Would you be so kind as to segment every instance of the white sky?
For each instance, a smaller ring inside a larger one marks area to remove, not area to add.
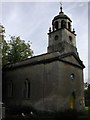
[[[11,35],[20,36],[21,38],[22,39],[32,42],[32,46],[31,46],[34,52],[34,55],[38,55],[47,52],[48,41],[48,37],[47,35],[49,27],[51,27],[52,23],[51,23],[54,16],[58,15],[60,6],[59,4],[59,0],[48,0],[49,2],[46,0],[42,0],[42,2],[34,2],[36,0],[33,0],[33,2],[11,2],[6,2],[7,0],[3,0],[4,1],[1,5],[1,2],[0,5],[2,8],[1,10],[0,8],[1,13],[0,14],[2,13],[2,17],[0,17],[0,21],[2,25],[3,24],[6,30],[6,35],[8,39],[10,34]],[[88,2],[84,2],[88,0],[82,0],[82,2],[63,2],[63,9],[64,13],[70,17],[72,21],[72,27],[75,28],[76,33],[77,35],[76,39],[78,52],[81,59],[86,67],[84,70],[84,77],[86,82],[88,78]],[[53,1],[58,1],[56,2],[52,2]],[[30,0],[25,0],[28,1]],[[22,0],[18,0],[20,1]],[[72,1],[74,0],[70,0]],[[77,0],[79,1],[81,0]],[[46,2],[43,2],[44,1]]]

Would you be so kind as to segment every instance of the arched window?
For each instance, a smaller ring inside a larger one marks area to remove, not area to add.
[[[68,29],[71,30],[71,25],[69,21],[68,24]]]
[[[12,81],[8,81],[7,87],[7,91],[8,97],[12,97],[13,95],[13,82]]]
[[[65,20],[62,20],[61,23],[61,28],[65,28],[66,27],[66,23]]]
[[[24,97],[26,98],[30,98],[30,81],[27,79],[26,78],[24,85]]]
[[[56,21],[55,24],[55,29],[57,30],[59,28],[58,21]]]

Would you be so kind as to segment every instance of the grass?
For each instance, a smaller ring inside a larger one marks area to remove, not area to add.
[[[75,110],[67,110],[63,112],[60,111],[56,112],[52,112],[42,111],[44,112],[40,111],[37,111],[31,112],[31,115],[29,111],[28,113],[28,114],[23,115],[25,114],[13,115],[7,115],[6,118],[2,119],[5,120],[89,120],[88,115],[88,110],[90,109],[86,108],[82,111],[78,112]]]

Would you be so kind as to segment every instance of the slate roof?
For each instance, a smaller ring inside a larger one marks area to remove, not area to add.
[[[86,68],[85,67],[83,63],[78,56],[74,53],[73,52],[62,54],[59,52],[56,52],[52,53],[48,53],[36,56],[23,60],[23,61],[11,64],[8,64],[3,67],[3,70],[7,70],[12,69],[19,67],[21,67],[29,65],[33,65],[42,63],[45,64],[43,63],[48,63],[53,61],[57,61],[57,60],[68,63],[69,64],[75,65],[82,68]],[[71,62],[64,59],[65,58],[69,57],[72,56],[76,59],[79,64],[80,65],[77,65]]]

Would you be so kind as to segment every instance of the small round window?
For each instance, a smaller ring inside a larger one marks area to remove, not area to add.
[[[70,76],[70,78],[72,81],[75,77],[76,76],[72,73]]]
[[[58,40],[59,36],[57,34],[55,37],[55,40]]]

